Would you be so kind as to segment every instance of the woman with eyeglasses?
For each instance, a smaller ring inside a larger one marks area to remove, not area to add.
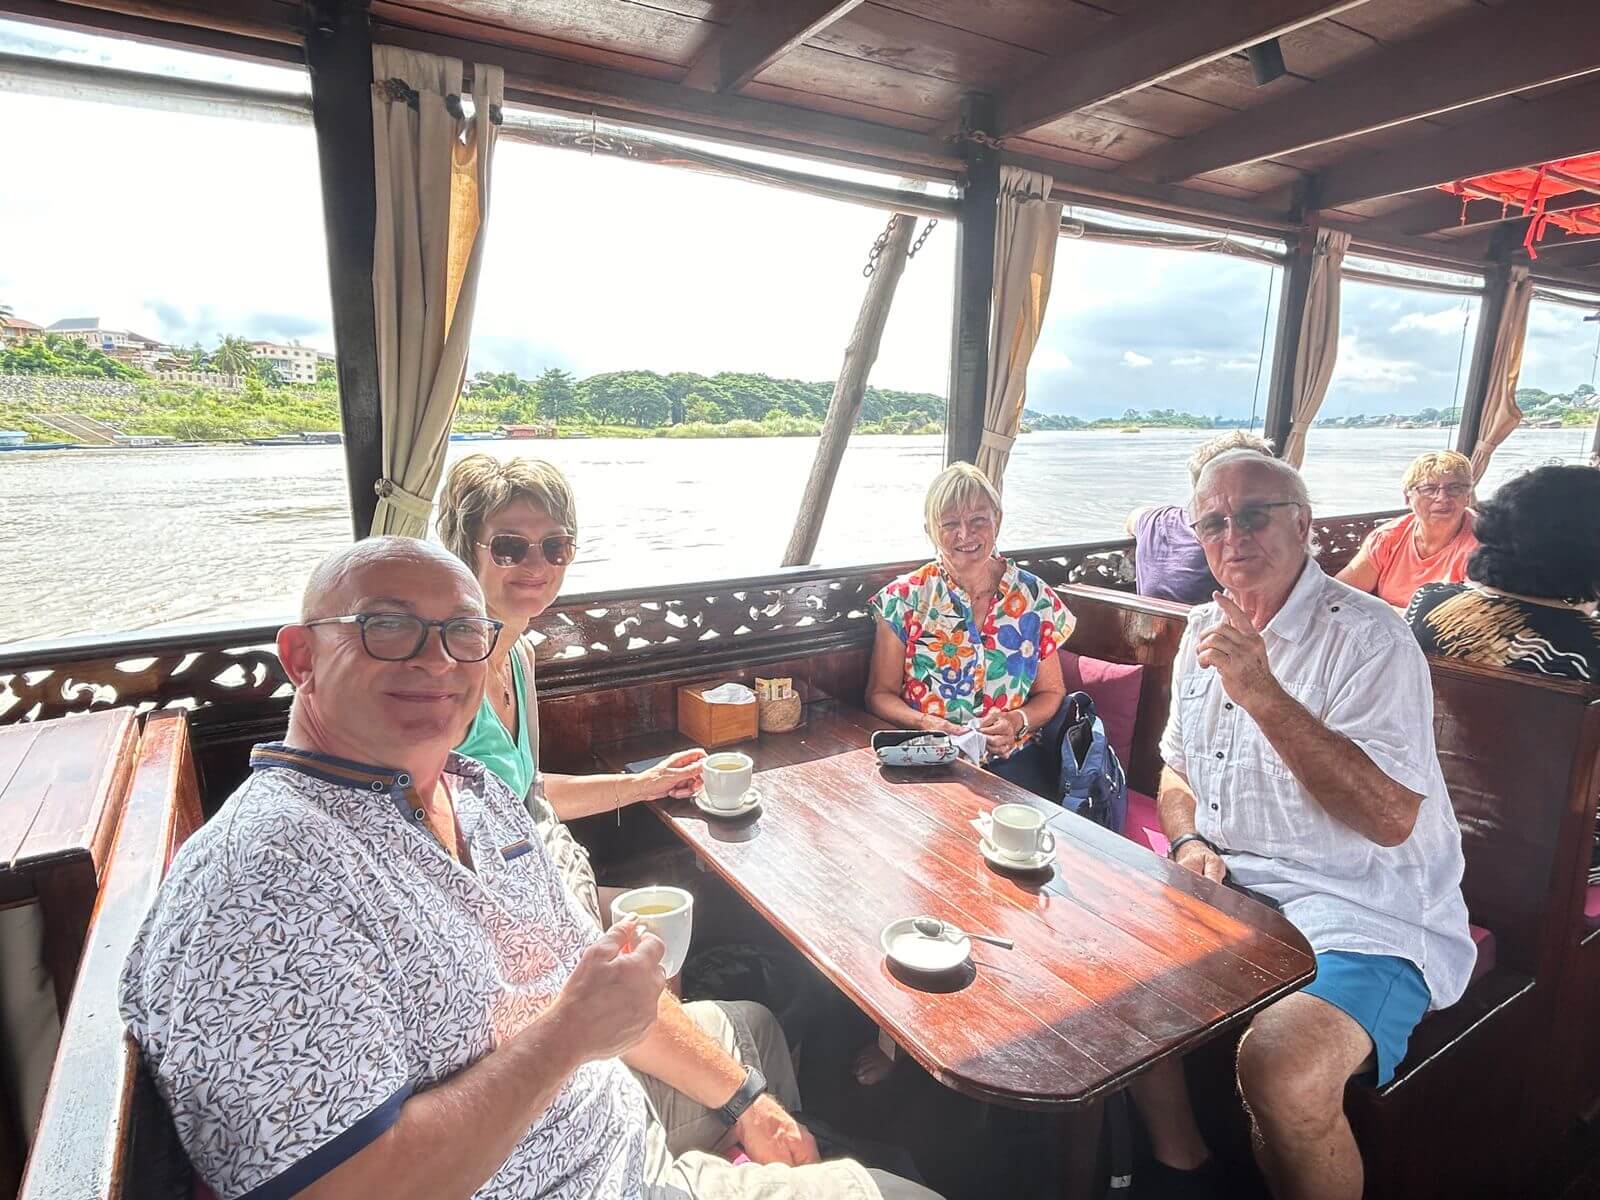
[[[474,572],[482,588],[488,615],[504,624],[489,656],[485,695],[476,718],[457,751],[484,764],[521,796],[544,836],[553,824],[651,799],[691,795],[700,786],[702,750],[683,751],[640,774],[571,776],[542,774],[538,769],[538,714],[532,649],[521,634],[556,599],[577,547],[575,501],[568,481],[552,463],[526,458],[498,459],[483,453],[463,457],[448,473],[438,503],[437,528],[442,542]],[[562,869],[574,868],[594,886],[587,864],[560,861],[583,852],[567,834],[552,848]]]
[[[1474,530],[1472,467],[1468,458],[1451,450],[1420,454],[1408,468],[1403,481],[1403,491],[1410,513],[1374,528],[1351,561],[1336,575],[1339,580],[1376,595],[1403,612],[1420,586],[1435,582],[1457,583],[1466,577],[1467,561],[1478,544]]]

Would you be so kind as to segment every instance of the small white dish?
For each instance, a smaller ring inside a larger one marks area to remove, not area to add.
[[[762,799],[759,789],[753,786],[746,791],[738,807],[730,808],[721,808],[710,804],[703,788],[695,792],[692,799],[696,808],[706,815],[725,819],[743,816],[760,807]]]
[[[1003,870],[1028,872],[1041,870],[1053,863],[1055,858],[1054,849],[1041,851],[1028,858],[1015,858],[1004,853],[987,837],[981,837],[979,843],[980,851],[989,863]]]
[[[907,970],[924,974],[935,974],[954,970],[969,961],[972,943],[963,933],[951,938],[948,928],[943,937],[930,937],[917,931],[914,916],[891,921],[880,934],[880,945],[891,962]]]

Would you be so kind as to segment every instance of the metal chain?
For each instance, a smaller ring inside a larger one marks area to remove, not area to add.
[[[915,257],[918,252],[924,245],[932,231],[939,223],[938,218],[930,218],[927,224],[912,246],[908,249],[907,256],[908,260]]]
[[[894,228],[897,215],[891,215],[887,225],[877,238],[869,252],[868,258],[862,272],[863,276],[869,278],[876,272],[882,254],[886,246],[889,237]]]

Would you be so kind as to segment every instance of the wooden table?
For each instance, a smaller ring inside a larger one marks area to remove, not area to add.
[[[867,745],[879,721],[862,712],[832,707],[810,713],[808,727],[737,747],[753,755],[763,805],[756,816],[730,821],[707,818],[685,800],[653,805],[662,819],[926,1070],[959,1093],[1011,1107],[1083,1110],[1098,1131],[1098,1100],[1169,1055],[1184,1053],[1313,978],[1314,962],[1306,940],[1283,916],[964,762],[934,770],[881,768]],[[1016,940],[1014,951],[973,942],[973,968],[936,991],[890,967],[880,948],[879,933],[890,920],[923,913]],[[1026,803],[1047,812],[1057,836],[1056,866],[1042,876],[1001,873],[981,857],[971,820],[1000,802]],[[657,735],[619,743],[601,755],[613,769],[681,746],[684,739]]]
[[[137,748],[138,728],[133,709],[122,708],[34,723],[0,726],[0,906],[37,900],[44,923],[44,957],[54,982],[58,1006],[65,1013],[89,921],[120,813]]]

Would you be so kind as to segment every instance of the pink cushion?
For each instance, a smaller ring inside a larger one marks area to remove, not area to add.
[[[1161,830],[1155,800],[1149,796],[1130,789],[1128,797],[1128,807],[1123,836],[1165,857],[1170,843]]]
[[[215,1195],[210,1188],[195,1175],[193,1185],[193,1200],[216,1200]]]
[[[1587,923],[1592,927],[1600,927],[1600,884],[1592,884],[1587,888],[1584,912]]]
[[[1059,653],[1067,693],[1082,690],[1090,696],[1105,727],[1107,739],[1126,772],[1131,768],[1131,748],[1142,685],[1143,665],[1108,662],[1063,649]]]
[[[1496,945],[1494,935],[1490,930],[1469,923],[1469,933],[1478,949],[1477,958],[1470,979],[1474,982],[1494,968],[1496,957]]]

